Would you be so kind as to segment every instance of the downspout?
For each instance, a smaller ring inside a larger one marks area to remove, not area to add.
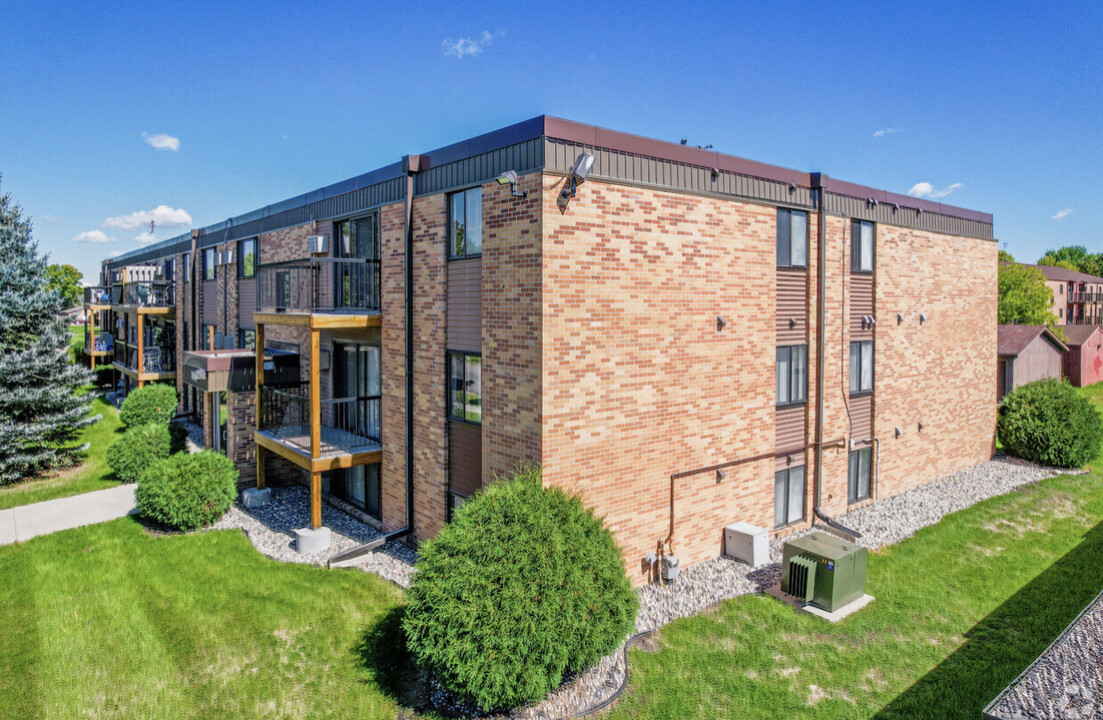
[[[405,356],[406,360],[405,375],[405,398],[406,402],[405,425],[406,458],[405,467],[406,499],[407,518],[406,527],[387,535],[387,541],[413,534],[415,514],[414,508],[413,464],[414,460],[413,437],[414,396],[414,347],[413,336],[414,314],[412,305],[414,273],[413,262],[413,234],[412,219],[415,184],[415,175],[421,168],[421,155],[409,155],[403,158],[403,169],[405,176],[404,236],[405,240],[404,255],[404,268]]]
[[[816,460],[814,480],[814,501],[813,510],[815,517],[827,525],[854,538],[860,538],[861,534],[842,525],[824,513],[821,508],[823,461],[822,457],[824,446],[823,442],[825,394],[824,389],[826,338],[826,219],[825,190],[828,178],[825,174],[811,173],[811,183],[817,194],[818,214],[817,271],[817,321],[818,325],[817,346],[816,385],[817,390],[815,434]]]

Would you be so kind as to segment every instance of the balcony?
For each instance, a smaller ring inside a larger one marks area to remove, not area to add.
[[[112,302],[111,288],[104,286],[84,287],[84,304],[87,306],[109,306]]]
[[[115,285],[112,289],[112,305],[130,307],[141,309],[167,310],[175,307],[174,286],[171,281],[156,280],[144,281],[129,281]]]
[[[258,270],[257,289],[257,323],[290,324],[314,327],[363,327],[379,324],[380,300],[380,261],[358,258],[313,258],[261,266]],[[327,316],[314,319],[309,316]]]
[[[299,456],[289,458],[306,467],[303,461],[321,459],[324,465],[335,467],[362,464],[363,459],[353,457],[376,454],[381,451],[381,401],[380,397],[321,399],[318,404],[319,427],[317,453],[312,452],[311,400],[309,394],[309,383],[301,382],[277,386],[263,384],[259,389],[257,420],[258,434]],[[347,461],[336,460],[342,456],[348,457]]]
[[[110,354],[114,351],[114,336],[109,333],[96,333],[93,343],[92,333],[86,333],[84,340],[84,350],[86,354],[100,356]]]
[[[118,344],[114,349],[114,367],[137,381],[140,385],[145,382],[174,379],[176,373],[175,354],[173,350],[166,348],[148,347],[143,349],[140,355],[137,347],[123,344]]]

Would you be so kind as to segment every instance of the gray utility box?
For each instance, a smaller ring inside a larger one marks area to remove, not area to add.
[[[816,532],[784,544],[782,564],[781,591],[830,612],[834,612],[863,596],[865,591],[867,560],[867,548],[822,532]]]
[[[748,563],[752,567],[757,567],[769,562],[769,550],[768,533],[766,529],[756,527],[744,522],[738,522],[725,527],[724,550],[725,554]]]

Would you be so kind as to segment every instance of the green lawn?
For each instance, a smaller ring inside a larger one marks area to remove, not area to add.
[[[402,592],[370,574],[281,564],[265,559],[235,530],[153,538],[130,518],[0,548],[0,718],[45,717],[339,717],[394,718],[403,653],[392,629]],[[980,709],[1023,670],[1103,587],[1103,482],[1097,468],[1090,476],[1060,476],[958,512],[900,544],[870,556],[868,591],[878,599],[837,626],[801,613],[765,595],[735,598],[704,614],[672,623],[660,632],[657,652],[632,651],[632,682],[607,718],[978,718]],[[1103,387],[1086,392],[1103,402]]]
[[[92,404],[92,414],[99,414],[103,416],[99,422],[83,430],[77,444],[89,442],[90,447],[84,461],[80,466],[51,473],[44,477],[6,486],[0,486],[0,509],[89,492],[118,485],[106,463],[106,449],[121,430],[121,423],[116,408],[97,397]]]
[[[659,652],[631,652],[632,684],[609,718],[918,718],[971,720],[1051,642],[1103,586],[1103,483],[1098,473],[1079,477],[1061,476],[953,514],[909,540],[870,556],[868,590],[877,599],[867,608],[836,625],[799,612],[767,596],[747,596],[728,601],[704,615],[675,622],[661,631]]]
[[[19,546],[0,547],[0,699],[0,717],[10,720],[21,718],[395,718],[399,708],[375,685],[358,652],[365,634],[401,600],[400,590],[377,577],[357,570],[334,571],[267,560],[258,554],[240,531],[219,531],[180,536],[151,537],[134,519],[125,519],[39,538]]]

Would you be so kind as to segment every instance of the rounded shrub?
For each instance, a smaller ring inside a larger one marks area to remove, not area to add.
[[[1047,379],[1026,384],[1012,391],[1001,401],[998,423],[998,438],[1008,453],[1043,465],[1065,468],[1081,467],[1095,458],[1103,440],[1103,422],[1090,401],[1065,381]]]
[[[126,397],[120,409],[120,418],[123,424],[129,427],[142,426],[153,422],[167,424],[175,414],[178,402],[176,390],[171,384],[155,383],[131,391]]]
[[[172,440],[167,424],[151,423],[146,425],[129,428],[106,449],[106,458],[108,465],[118,479],[124,482],[137,482],[149,467],[170,455]]]
[[[136,489],[137,506],[140,514],[158,523],[181,530],[192,530],[214,522],[226,512],[235,498],[238,472],[229,458],[210,450],[197,453],[180,453],[162,460],[151,466],[142,476]]]
[[[463,505],[435,539],[422,544],[403,622],[411,657],[443,685],[484,710],[507,708],[538,700],[560,684],[566,672],[585,669],[619,645],[633,629],[638,602],[623,567],[622,554],[608,529],[578,498],[541,485],[539,467],[520,467],[511,478],[487,485]]]

